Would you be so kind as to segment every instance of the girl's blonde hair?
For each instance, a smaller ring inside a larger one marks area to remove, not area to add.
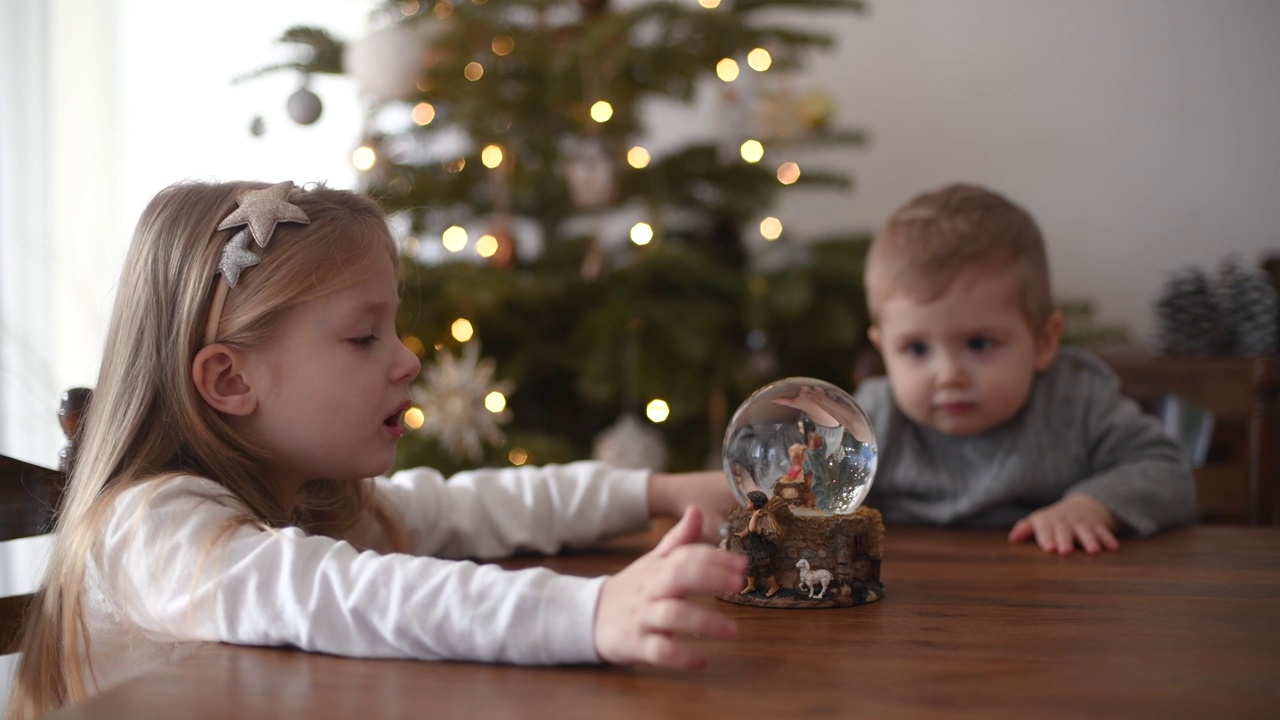
[[[871,244],[865,266],[864,279],[870,313],[874,322],[884,301],[898,292],[928,302],[944,294],[962,273],[975,269],[1009,273],[1020,283],[1022,308],[1031,327],[1039,331],[1054,312],[1045,244],[1037,223],[1027,211],[996,192],[975,185],[955,184],[919,195],[894,212]]]
[[[204,402],[192,382],[192,361],[203,343],[220,254],[234,230],[217,231],[218,224],[236,209],[239,194],[269,185],[264,183],[181,183],[161,191],[143,211],[125,261],[97,382],[80,430],[77,453],[55,529],[54,544],[46,576],[28,614],[8,717],[30,718],[84,697],[89,642],[82,614],[82,588],[87,563],[106,509],[117,494],[131,485],[177,474],[196,474],[220,483],[248,509],[243,521],[267,527],[298,526],[312,533],[339,537],[367,513],[382,526],[394,546],[403,546],[402,534],[383,507],[372,501],[372,483],[315,479],[288,502],[264,480],[271,457],[262,447]],[[268,248],[254,248],[262,263],[247,269],[228,293],[215,340],[244,350],[263,346],[290,310],[309,300],[357,284],[388,258],[397,263],[397,254],[381,208],[366,196],[319,186],[295,192],[289,199],[309,217],[310,224],[278,223]]]

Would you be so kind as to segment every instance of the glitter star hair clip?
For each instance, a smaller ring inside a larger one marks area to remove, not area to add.
[[[286,181],[265,188],[243,192],[236,199],[238,207],[219,224],[218,231],[244,226],[226,242],[218,265],[219,278],[204,335],[206,346],[215,340],[228,290],[235,287],[243,270],[261,262],[261,257],[247,248],[250,235],[259,248],[266,248],[279,222],[309,224],[310,220],[302,210],[288,201],[290,194],[294,189],[293,182]]]

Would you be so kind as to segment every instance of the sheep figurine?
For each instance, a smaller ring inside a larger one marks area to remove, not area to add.
[[[833,579],[833,575],[829,570],[823,569],[811,570],[809,560],[802,558],[796,562],[800,578],[797,588],[798,592],[808,592],[808,598],[821,599],[825,593]],[[817,590],[820,584],[821,589]]]

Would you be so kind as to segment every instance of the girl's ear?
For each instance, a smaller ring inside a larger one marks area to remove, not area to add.
[[[1040,335],[1037,339],[1035,351],[1035,370],[1042,371],[1048,369],[1056,357],[1065,323],[1063,314],[1059,311],[1054,311],[1045,323]]]
[[[198,350],[192,366],[192,378],[197,390],[206,403],[219,412],[234,416],[246,416],[255,411],[257,399],[243,372],[244,358],[240,353],[225,344],[213,343]]]

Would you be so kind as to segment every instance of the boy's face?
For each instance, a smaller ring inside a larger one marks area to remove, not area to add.
[[[1015,279],[990,271],[974,270],[962,273],[945,293],[928,303],[904,294],[890,294],[880,305],[878,322],[868,332],[874,345],[881,351],[895,401],[903,413],[914,421],[954,437],[982,433],[1011,419],[1027,401],[1036,371],[1046,369],[1055,357],[1062,326],[1061,315],[1055,314],[1040,333],[1034,333],[1021,307],[1019,286]]]

